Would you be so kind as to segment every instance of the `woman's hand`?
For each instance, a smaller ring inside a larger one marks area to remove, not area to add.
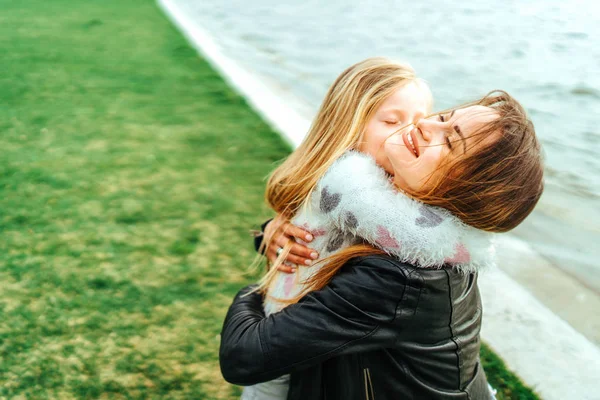
[[[265,226],[264,233],[264,240],[267,240],[264,245],[268,245],[268,251],[264,254],[272,265],[278,257],[277,251],[287,245],[290,241],[293,243],[287,256],[283,263],[278,268],[279,271],[291,273],[294,272],[297,266],[310,266],[314,260],[318,258],[318,253],[304,245],[296,242],[295,238],[307,242],[311,242],[314,238],[310,233],[292,224],[281,216],[279,215]]]

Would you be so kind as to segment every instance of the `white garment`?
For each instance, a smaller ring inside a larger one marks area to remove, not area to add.
[[[287,399],[289,387],[289,375],[285,375],[270,381],[250,386],[245,387],[240,400],[283,400]]]

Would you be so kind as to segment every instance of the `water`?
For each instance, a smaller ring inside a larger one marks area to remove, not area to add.
[[[265,79],[275,82],[294,99],[300,99],[306,112],[312,117],[330,84],[344,68],[364,58],[381,55],[409,62],[421,77],[430,83],[436,100],[435,109],[442,109],[476,98],[493,89],[505,89],[525,105],[533,120],[543,145],[546,159],[546,190],[536,210],[514,233],[525,239],[541,254],[588,286],[600,293],[600,128],[600,25],[590,1],[535,0],[526,5],[522,2],[493,0],[482,2],[449,3],[439,0],[408,2],[385,0],[370,2],[331,0],[327,2],[308,0],[291,5],[271,0],[242,1],[238,0],[176,0],[177,5],[209,32],[228,56]]]

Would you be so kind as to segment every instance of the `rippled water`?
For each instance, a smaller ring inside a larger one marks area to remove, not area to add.
[[[600,24],[591,2],[554,0],[525,2],[490,0],[483,2],[444,2],[440,0],[413,2],[382,0],[375,2],[331,0],[326,2],[308,0],[292,5],[270,0],[241,1],[237,0],[176,0],[220,45],[224,53],[265,79],[274,81],[291,96],[301,99],[310,114],[316,111],[329,85],[344,68],[366,57],[381,55],[407,61],[431,84],[438,109],[446,108],[475,98],[493,89],[505,89],[526,105],[545,149],[547,189],[536,211],[515,233],[525,238],[543,255],[600,292],[600,144]]]

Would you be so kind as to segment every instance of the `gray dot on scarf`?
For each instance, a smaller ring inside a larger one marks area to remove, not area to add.
[[[429,206],[422,205],[419,210],[421,217],[417,218],[415,222],[417,226],[426,227],[434,227],[439,225],[443,222],[444,218],[430,210]]]
[[[344,233],[338,230],[334,230],[331,234],[331,237],[326,247],[326,251],[329,252],[333,252],[339,249],[343,244],[344,243],[345,237]]]
[[[338,205],[341,199],[341,194],[329,194],[328,187],[324,187],[321,192],[320,205],[321,212],[328,213],[334,210]]]
[[[347,212],[345,216],[345,225],[350,228],[353,229],[355,229],[358,225],[358,220],[356,216],[351,212]]]

